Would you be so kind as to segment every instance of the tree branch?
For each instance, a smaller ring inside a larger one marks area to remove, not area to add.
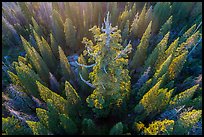
[[[95,63],[91,65],[87,65],[81,64],[76,61],[75,62],[76,64],[83,67],[88,68],[92,67],[96,65],[96,63]]]
[[[79,74],[79,75],[82,81],[88,85],[89,86],[93,88],[95,88],[95,86],[90,83],[89,82],[89,81],[84,80],[80,73]]]

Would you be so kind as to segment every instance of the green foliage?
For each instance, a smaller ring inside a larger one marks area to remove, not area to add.
[[[130,66],[133,68],[137,69],[139,67],[143,65],[146,59],[147,55],[147,49],[149,45],[149,41],[150,37],[151,29],[152,22],[150,22],[146,30],[141,39],[141,41],[139,45],[137,47],[136,51],[134,55]]]
[[[88,135],[92,135],[97,134],[96,126],[94,122],[93,121],[93,120],[85,118],[84,118],[82,122],[82,131],[83,133],[81,134]]]
[[[179,119],[175,122],[174,129],[174,134],[179,135],[188,135],[189,129],[198,122],[201,117],[202,110],[194,110],[196,109],[193,110],[188,112],[184,112],[180,115]]]
[[[52,102],[56,108],[61,112],[63,112],[61,113],[65,112],[66,100],[64,98],[52,91],[50,89],[43,85],[38,81],[36,82],[41,98],[46,102],[48,102],[48,100],[51,100],[51,104]]]
[[[123,126],[122,122],[118,122],[117,124],[112,127],[109,133],[109,135],[122,135],[123,133]]]
[[[53,3],[12,3],[2,2],[2,45],[15,49],[10,54],[20,54],[14,51],[22,46],[26,52],[10,60],[10,56],[2,56],[4,74],[10,77],[12,83],[2,94],[2,106],[4,110],[2,117],[3,123],[2,134],[65,135],[80,134],[85,135],[104,134],[119,135],[123,134],[130,135],[171,135],[190,134],[201,117],[202,107],[202,90],[200,86],[202,79],[201,74],[201,54],[202,26],[202,9],[199,2],[184,3],[156,2],[136,2],[119,3],[115,2],[107,3],[100,2],[76,3],[63,3],[59,2]],[[129,55],[133,47],[135,52]],[[19,118],[6,117],[11,115]],[[191,108],[198,109],[191,112]]]
[[[24,125],[22,125],[21,121],[17,119],[13,116],[11,117],[3,118],[2,116],[2,131],[4,132],[1,132],[6,134],[4,135],[31,135],[32,133],[32,132],[29,128]]]
[[[170,108],[171,106],[172,108],[178,106],[186,104],[191,100],[193,96],[199,85],[200,84],[198,84],[194,86],[188,89],[187,89],[184,91],[178,94],[173,98],[172,99],[169,104],[170,104]]]
[[[144,131],[144,135],[171,135],[173,131],[174,125],[175,122],[172,120],[168,120],[166,119],[162,121],[155,121],[150,124],[149,125],[147,128],[145,126],[143,133]]]
[[[73,75],[71,70],[70,65],[61,47],[59,46],[58,46],[60,61],[60,65],[62,74],[61,74],[64,78],[66,80],[71,80],[72,77],[73,79]]]

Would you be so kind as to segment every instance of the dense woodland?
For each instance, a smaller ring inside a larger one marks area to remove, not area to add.
[[[202,6],[202,2],[77,2],[2,2],[2,135],[62,135],[67,134],[90,135],[202,135],[202,129]]]

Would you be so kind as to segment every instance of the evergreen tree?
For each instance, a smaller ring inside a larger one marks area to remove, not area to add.
[[[31,129],[34,136],[35,135],[46,135],[50,132],[39,122],[29,121],[26,121],[26,122]]]
[[[43,36],[43,33],[41,28],[33,17],[32,18],[32,23],[35,31],[35,33],[36,31],[39,36]]]
[[[71,135],[76,134],[78,130],[77,131],[77,126],[76,125],[69,117],[64,114],[60,114],[60,118],[59,116],[61,122],[61,126],[62,125],[64,129],[66,134]]]
[[[36,82],[41,98],[46,102],[48,102],[50,100],[53,105],[62,113],[63,113],[67,110],[65,110],[66,104],[66,100],[64,98],[50,90],[50,89],[46,87],[39,82],[38,81]]]
[[[35,69],[39,75],[42,80],[47,83],[48,83],[49,79],[49,70],[47,66],[40,55],[39,54],[35,49],[36,48],[31,47],[31,46],[21,35],[21,37],[23,44],[25,50],[27,54],[29,59],[30,59],[31,63],[31,64]]]
[[[172,22],[172,20],[173,16],[170,16],[168,20],[164,23],[159,31],[159,35],[164,36],[167,32],[171,30]]]
[[[157,33],[162,24],[164,24],[167,19],[169,18],[171,11],[171,3],[169,2],[157,2],[155,6],[154,5],[153,17],[153,21],[152,19],[153,23],[152,26],[154,26],[152,30],[153,33]],[[173,16],[175,17],[174,14]]]
[[[122,135],[123,133],[123,126],[122,122],[118,122],[118,123],[114,125],[111,129],[109,133],[109,135]]]
[[[196,29],[196,24],[195,24],[189,28],[181,37],[180,39],[180,43],[185,42],[191,35],[192,37],[192,35]]]
[[[143,133],[145,135],[171,135],[173,132],[174,122],[175,124],[174,120],[168,120],[166,119],[162,121],[155,121],[150,124],[149,125],[147,128],[145,126]]]
[[[134,37],[139,38],[137,37],[141,38],[146,28],[147,27],[143,24],[147,23],[145,21],[146,7],[146,2],[138,18],[136,17],[134,20],[132,25],[131,26],[130,32],[132,36],[132,37],[136,38]]]
[[[194,125],[198,122],[201,117],[202,111],[203,110],[197,110],[193,109],[192,111],[183,112],[180,116],[178,120],[175,122],[173,134],[178,135],[187,135],[189,131],[192,127]]]
[[[121,37],[122,35],[122,41],[124,41],[129,38],[129,20],[128,19],[122,31]]]
[[[63,50],[64,50],[66,49],[65,44],[66,43],[65,39],[64,28],[64,24],[62,19],[60,15],[57,10],[54,9],[52,12],[52,16],[53,20],[52,25],[52,30],[54,37],[55,37],[58,44],[59,45],[61,45]]]
[[[168,107],[174,108],[178,106],[180,106],[188,103],[192,98],[195,92],[198,88],[199,84],[198,84],[194,86],[188,89],[187,89],[184,91],[178,94],[173,98],[171,100],[169,104],[170,106]]]
[[[85,118],[84,118],[82,122],[82,131],[83,133],[81,134],[88,135],[92,135],[97,134],[96,126],[94,122],[93,121],[93,120]]]
[[[64,31],[66,40],[66,44],[69,45],[70,49],[74,50],[74,48],[75,50],[77,46],[76,43],[77,45],[76,36],[76,28],[73,24],[71,20],[68,18],[67,18],[64,25]]]
[[[157,61],[160,61],[161,55],[162,57],[166,49],[169,36],[170,32],[168,32],[164,37],[157,45],[152,52],[148,57],[146,61],[145,60],[145,64],[144,69],[148,68],[150,66],[155,66],[155,69],[158,69],[161,64],[162,63]],[[156,59],[156,63],[155,61]]]
[[[38,34],[34,31],[33,31],[35,38],[37,42],[38,48],[40,52],[43,59],[49,68],[49,70],[53,73],[55,72],[56,68],[56,62],[57,62],[55,58],[49,45],[46,40],[42,37],[42,41],[39,37]]]
[[[37,74],[31,69],[26,65],[21,62],[18,62],[22,65],[20,66],[16,66],[17,75],[20,82],[23,86],[25,90],[26,88],[26,92],[30,95],[32,95],[38,98],[40,98],[39,93],[37,87],[37,85],[35,83],[36,80],[41,81],[41,80]]]
[[[83,43],[85,43],[88,53],[95,59],[95,64],[84,67],[94,66],[92,71],[89,76],[93,82],[91,84],[86,81],[89,85],[95,88],[93,92],[86,100],[90,107],[92,107],[94,112],[98,115],[98,114],[102,114],[106,115],[112,105],[120,107],[121,105],[129,95],[130,83],[130,78],[128,75],[128,70],[118,66],[127,65],[128,60],[124,58],[131,50],[131,44],[128,44],[126,48],[122,50],[122,45],[118,42],[121,42],[121,36],[119,33],[120,31],[116,28],[112,28],[109,22],[109,16],[108,14],[105,23],[105,29],[102,28],[102,32],[106,33],[101,33],[99,28],[95,26],[91,30],[94,35],[94,38],[97,43],[95,46],[88,39],[84,38]],[[105,92],[108,88],[110,92]],[[100,56],[97,55],[100,54]],[[106,80],[109,79],[109,81]]]
[[[172,80],[177,77],[177,76],[180,72],[181,71],[186,60],[187,54],[187,52],[184,52],[184,53],[173,59],[168,69],[168,74],[169,80]]]
[[[32,132],[29,128],[22,124],[22,122],[18,119],[13,116],[11,117],[3,118],[2,116],[2,130],[4,134],[5,132],[5,135],[31,135],[32,133]],[[2,135],[4,135],[3,133]]]
[[[147,50],[149,43],[150,36],[151,32],[151,28],[152,22],[150,22],[145,32],[142,37],[140,44],[138,45],[135,53],[132,60],[130,67],[136,69],[144,64],[145,61],[147,56]]]
[[[58,45],[52,33],[50,33],[50,39],[51,43],[50,41],[51,45],[51,48],[53,53],[57,60],[58,58],[59,60],[58,46]]]
[[[58,48],[60,60],[61,72],[62,72],[61,74],[65,79],[66,80],[70,81],[68,80],[74,80],[72,79],[73,77],[73,73],[72,73],[70,65],[61,47],[59,45]]]

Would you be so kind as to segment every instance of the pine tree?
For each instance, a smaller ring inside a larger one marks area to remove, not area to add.
[[[58,58],[59,60],[58,46],[58,45],[52,33],[50,33],[50,39],[51,43],[50,41],[51,45],[51,48],[53,53],[57,60]]]
[[[175,123],[174,120],[170,120],[166,119],[162,121],[155,121],[150,124],[149,125],[146,129],[146,126],[143,131],[143,134],[146,135],[171,135],[173,133],[174,123]]]
[[[36,82],[41,98],[46,102],[48,102],[48,100],[51,100],[51,103],[54,104],[55,107],[62,113],[63,113],[67,110],[65,110],[66,104],[66,100],[64,98],[50,90],[50,89],[46,87],[39,82],[38,81]]]
[[[82,122],[82,131],[83,133],[81,134],[88,135],[93,135],[97,134],[96,126],[94,122],[93,121],[93,120],[85,118],[84,118]]]
[[[155,66],[155,69],[158,69],[161,64],[162,63],[158,61],[160,61],[159,57],[160,59],[162,55],[163,56],[164,53],[166,49],[169,36],[170,32],[168,32],[164,37],[157,45],[152,52],[148,57],[146,61],[145,60],[145,64],[144,69],[148,68],[149,66],[153,67],[151,66]],[[156,59],[156,63],[155,61]]]
[[[118,122],[118,123],[114,125],[111,129],[109,133],[109,135],[122,135],[123,133],[123,126],[122,122]]]
[[[193,35],[193,34],[196,29],[196,24],[193,25],[182,35],[180,39],[180,43],[185,42],[189,37]]]
[[[49,45],[46,40],[42,37],[42,41],[39,37],[38,34],[34,31],[33,31],[35,38],[37,41],[38,48],[40,52],[43,59],[49,68],[49,71],[50,69],[52,73],[54,73],[56,69],[56,62],[57,62],[55,58]]]
[[[150,22],[145,32],[142,37],[140,44],[138,45],[135,53],[132,60],[130,67],[136,69],[144,64],[145,60],[147,56],[147,49],[149,45],[149,41],[151,32],[151,28],[152,22]]]
[[[124,68],[119,66],[123,65],[127,65],[128,60],[124,58],[128,56],[127,55],[131,50],[131,44],[128,44],[124,50],[120,43],[121,41],[121,36],[119,33],[120,31],[116,28],[112,28],[109,22],[109,16],[108,14],[105,23],[105,29],[102,28],[102,32],[106,33],[100,33],[100,28],[94,27],[90,29],[94,35],[94,38],[97,43],[94,47],[92,42],[85,38],[84,37],[83,43],[86,44],[87,51],[90,53],[88,54],[94,58],[95,64],[86,66],[85,67],[93,66],[93,71],[89,75],[90,79],[93,81],[91,85],[88,81],[84,81],[90,85],[95,88],[93,92],[86,100],[90,107],[92,107],[94,112],[98,115],[98,114],[103,115],[103,112],[107,112],[112,105],[120,107],[123,101],[127,98],[129,94],[130,84],[130,78],[128,75],[128,70]],[[105,91],[109,88],[109,92]]]
[[[39,122],[29,121],[26,121],[26,122],[31,129],[34,136],[35,135],[46,135],[50,132]]]
[[[152,4],[147,11],[145,15],[145,23],[146,21],[145,26],[149,26],[147,25],[151,22],[149,21],[152,21],[153,15],[153,11]],[[166,34],[166,33],[165,32],[165,34]]]
[[[5,132],[5,135],[31,135],[32,133],[32,132],[29,128],[22,124],[22,122],[18,119],[13,116],[11,117],[3,118],[2,116],[2,130],[4,134]]]
[[[26,65],[20,62],[18,62],[22,65],[20,66],[16,66],[16,69],[18,78],[22,84],[24,88],[29,95],[32,95],[38,98],[40,98],[39,93],[37,87],[37,85],[35,83],[36,80],[41,81],[41,80],[37,74],[31,69]]]
[[[122,31],[121,37],[122,35],[122,41],[124,41],[129,38],[129,20],[128,19]]]
[[[38,32],[36,33],[40,36],[43,36],[43,33],[41,28],[33,17],[32,16],[32,20],[31,18],[32,22],[35,32]]]
[[[184,52],[184,53],[173,59],[168,69],[168,74],[169,80],[172,80],[177,77],[177,76],[180,72],[181,71],[186,60],[187,54],[189,52]]]
[[[131,26],[130,32],[133,38],[136,38],[134,37],[139,38],[137,37],[141,38],[145,30],[146,26],[143,25],[147,22],[145,22],[146,6],[146,2],[138,18],[137,19],[137,15],[135,18]]]
[[[162,24],[164,24],[167,19],[169,18],[171,11],[171,3],[169,2],[157,2],[155,6],[154,5],[153,17],[153,21],[152,19],[153,23],[152,26],[154,26],[152,30],[153,33],[157,33]],[[174,14],[173,16],[175,17]]]
[[[129,18],[129,12],[125,9],[121,14],[118,19],[119,27],[120,29],[124,28],[125,24],[125,23]]]
[[[168,20],[164,23],[159,31],[159,35],[164,36],[165,34],[171,30],[172,22],[172,20],[173,16],[170,16]]]
[[[173,98],[171,100],[169,104],[169,107],[174,108],[178,106],[180,106],[188,103],[192,98],[196,90],[198,89],[199,85],[200,84],[198,84],[194,86],[188,89],[187,89],[184,91],[178,94]]]
[[[36,48],[31,47],[31,46],[21,35],[21,37],[23,44],[25,50],[27,54],[29,59],[31,62],[31,64],[35,69],[39,75],[42,80],[47,83],[48,83],[49,79],[49,70],[47,66],[40,55],[39,54],[35,49]]]
[[[10,71],[8,71],[9,76],[12,82],[12,84],[17,85],[15,86],[20,86],[21,88],[22,85],[17,75]]]
[[[180,116],[178,120],[175,122],[173,134],[178,135],[187,135],[189,131],[192,127],[194,125],[198,122],[201,117],[202,111],[203,110],[197,110],[193,109],[192,111],[183,112]]]
[[[53,20],[52,25],[52,29],[54,37],[55,37],[58,44],[59,45],[61,45],[63,50],[67,49],[66,48],[65,43],[66,43],[65,38],[63,21],[60,15],[57,10],[54,9],[52,12],[52,16]]]
[[[72,80],[73,80],[73,73],[72,73],[70,65],[61,47],[59,45],[58,48],[60,60],[61,72],[62,72],[61,75],[66,79],[64,80],[69,80],[67,81]]]
[[[64,129],[66,134],[70,134],[71,135],[76,134],[78,130],[77,131],[77,126],[76,125],[69,117],[64,114],[60,114],[59,119],[60,117],[61,124]]]
[[[76,28],[73,24],[71,20],[68,18],[67,18],[64,25],[64,31],[66,40],[66,44],[69,45],[70,49],[74,50],[74,48],[75,50],[77,46],[76,43],[77,45],[76,36]]]

